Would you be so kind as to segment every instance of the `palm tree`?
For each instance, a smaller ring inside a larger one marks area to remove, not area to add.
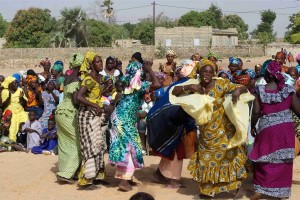
[[[76,46],[85,46],[87,42],[86,37],[86,27],[85,22],[87,18],[87,17],[86,13],[81,10],[81,8],[76,8],[70,9],[66,8],[62,10],[61,11],[61,18],[58,23],[58,29],[60,33],[59,35],[60,35],[59,47],[65,47],[69,46],[70,47],[75,45]]]
[[[106,8],[101,11],[102,15],[106,18],[108,18],[108,21],[110,24],[113,23],[114,19],[114,15],[113,8],[112,9],[113,2],[110,0],[104,0],[101,6],[102,8]]]

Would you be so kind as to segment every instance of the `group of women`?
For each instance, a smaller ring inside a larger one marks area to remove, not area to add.
[[[57,176],[59,182],[74,183],[76,178],[80,187],[87,190],[99,188],[98,183],[106,178],[104,153],[109,150],[108,162],[116,167],[115,178],[120,179],[119,190],[130,191],[134,185],[133,176],[136,169],[144,167],[142,144],[136,125],[138,112],[145,94],[156,94],[155,103],[146,116],[148,142],[155,155],[162,157],[154,174],[158,182],[173,188],[179,188],[182,168],[184,158],[191,158],[188,167],[194,181],[199,182],[199,189],[202,196],[211,197],[219,193],[239,189],[247,175],[246,166],[247,157],[246,146],[247,131],[240,131],[239,122],[246,126],[249,122],[241,122],[235,118],[251,117],[251,134],[255,138],[252,152],[247,152],[254,166],[253,184],[256,192],[251,199],[259,199],[262,194],[280,198],[290,197],[291,192],[293,159],[295,158],[295,146],[298,142],[295,138],[294,120],[300,113],[299,101],[300,91],[295,81],[288,85],[290,79],[298,79],[298,71],[291,68],[284,73],[281,53],[276,54],[275,60],[268,60],[262,65],[256,65],[255,70],[243,69],[242,59],[230,57],[228,71],[217,66],[218,58],[217,54],[210,52],[204,59],[198,54],[194,54],[191,60],[184,60],[179,67],[174,60],[177,54],[171,50],[167,52],[167,62],[160,65],[159,69],[163,75],[152,72],[152,60],[143,60],[140,52],[133,54],[124,74],[120,70],[120,61],[113,57],[107,57],[104,70],[101,56],[89,50],[85,55],[73,54],[69,64],[70,68],[63,77],[63,64],[57,61],[50,71],[49,59],[41,63],[45,71],[40,74],[47,82],[46,88],[37,84],[38,75],[27,71],[27,86],[25,92],[18,86],[17,78],[7,77],[2,85],[1,105],[13,112],[10,138],[14,139],[17,126],[28,119],[25,109],[40,111],[39,120],[44,123],[50,115],[49,111],[56,109],[55,114],[58,136],[58,152],[59,162]],[[109,76],[113,83],[122,82],[125,86],[118,102],[112,105],[104,105],[100,98],[111,86],[105,84],[103,76]],[[100,129],[109,115],[110,131],[110,145],[108,150],[105,133]],[[248,112],[238,110],[236,117],[227,109],[240,109],[240,103],[246,104]],[[248,108],[254,98],[252,114]],[[59,100],[61,94],[57,90],[63,90],[63,98]],[[45,111],[40,112],[42,103]],[[186,150],[192,148],[192,154]]]

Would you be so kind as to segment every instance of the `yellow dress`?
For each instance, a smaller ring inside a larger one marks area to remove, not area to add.
[[[20,94],[21,92],[25,93],[24,92],[21,88],[18,88],[16,92],[12,94],[11,95],[11,99],[9,104],[5,110],[4,111],[8,110],[12,111],[12,116],[11,123],[9,131],[9,138],[13,141],[15,142],[16,140],[16,135],[19,129],[19,124],[28,120],[28,115],[25,111],[23,107],[20,103]],[[4,89],[1,94],[2,99],[3,103],[9,96],[9,91],[8,89]],[[24,95],[24,98],[27,102],[27,99]]]
[[[205,125],[199,126],[201,135],[199,141],[197,150],[190,161],[188,168],[195,181],[199,182],[200,193],[205,195],[212,196],[218,193],[238,189],[241,185],[243,180],[247,175],[244,165],[247,159],[244,148],[241,145],[230,149],[228,148],[229,142],[235,133],[235,128],[226,115],[223,107],[223,103],[225,99],[225,95],[231,92],[240,85],[232,84],[228,80],[222,79],[215,79],[215,87],[209,91],[208,95],[215,98],[213,109],[212,119]]]
[[[101,94],[102,88],[98,82],[91,77],[92,76],[87,75],[82,82],[81,86],[85,86],[86,87],[88,91],[85,95],[85,96],[87,100],[100,106],[101,107],[102,107],[101,98]]]

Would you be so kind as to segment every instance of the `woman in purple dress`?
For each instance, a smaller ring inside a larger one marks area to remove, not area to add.
[[[300,91],[296,93],[294,87],[289,85],[285,85],[280,65],[273,61],[267,66],[264,78],[267,83],[266,85],[259,85],[256,89],[257,94],[254,103],[251,125],[251,133],[255,138],[253,149],[249,157],[254,163],[254,175],[253,180],[255,192],[254,196],[250,199],[259,199],[262,195],[266,195],[278,198],[288,198],[291,194],[293,167],[294,152],[295,144],[294,127],[292,115],[292,110],[296,113],[300,113],[300,109],[298,99],[300,96]],[[259,118],[258,129],[254,128]]]

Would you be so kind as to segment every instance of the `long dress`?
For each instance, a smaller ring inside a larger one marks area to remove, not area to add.
[[[25,111],[23,107],[20,103],[20,94],[21,92],[25,93],[24,92],[21,88],[18,88],[16,92],[12,94],[11,95],[11,99],[8,106],[7,107],[4,111],[3,113],[7,110],[11,110],[12,112],[12,116],[11,123],[9,131],[9,137],[11,140],[15,142],[17,138],[17,133],[19,129],[19,124],[28,120],[28,115]],[[9,96],[9,92],[8,89],[4,89],[1,94],[3,103]]]
[[[124,95],[123,94],[122,98],[114,111],[111,116],[111,120],[112,126],[110,132],[110,144],[109,159],[109,163],[117,165],[117,169],[115,177],[120,179],[131,180],[132,176],[134,172],[135,168],[140,168],[144,167],[144,163],[142,153],[142,146],[141,141],[139,135],[137,131],[136,124],[138,120],[136,114],[142,102],[143,96],[146,92],[149,86],[149,82],[143,82],[140,90],[136,91],[136,89],[132,94]]]
[[[72,102],[72,97],[73,93],[77,91],[80,86],[80,82],[76,81],[68,84],[69,85],[64,86],[64,97],[63,102],[58,105],[55,115],[56,123],[57,127],[58,141],[58,156],[59,160],[58,167],[58,171],[57,175],[68,179],[72,178],[75,174],[79,166],[81,161],[80,154],[79,135],[78,131],[77,114],[77,110],[74,106]]]
[[[258,134],[255,138],[253,149],[249,157],[254,163],[254,175],[253,179],[254,187],[256,192],[279,198],[289,197],[291,193],[294,151],[295,145],[294,127],[291,109],[292,101],[292,95],[295,91],[293,86],[287,85],[280,91],[274,90],[270,91],[265,89],[265,86],[257,86],[257,94],[259,94],[259,100],[263,117],[260,118],[258,126]]]
[[[44,103],[44,111],[42,115],[39,120],[41,124],[43,129],[44,129],[48,127],[48,122],[49,118],[52,113],[53,110],[56,109],[57,104],[52,94],[47,92],[48,91],[44,91],[42,94],[42,98]],[[57,97],[59,96],[59,92],[58,90],[54,90],[53,92]]]
[[[235,135],[235,128],[226,115],[224,110],[223,103],[225,99],[225,95],[231,92],[240,85],[233,84],[227,79],[215,79],[215,85],[208,93],[208,95],[215,98],[212,119],[205,125],[199,126],[200,132],[200,138],[198,141],[198,146],[197,150],[190,161],[188,168],[195,181],[199,182],[200,193],[205,195],[212,196],[219,193],[237,189],[242,186],[242,180],[247,176],[245,167],[244,166],[247,158],[243,147],[239,146],[229,149],[227,148],[230,142],[230,139]]]

